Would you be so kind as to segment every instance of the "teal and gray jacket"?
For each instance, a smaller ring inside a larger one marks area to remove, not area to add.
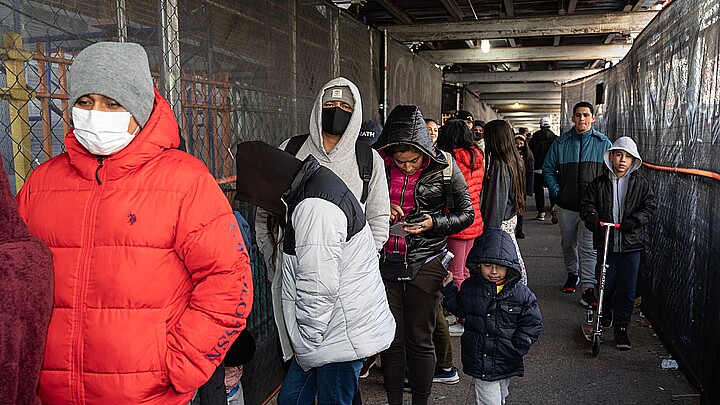
[[[573,127],[570,131],[565,132],[551,145],[543,165],[543,178],[549,190],[551,196],[555,197],[558,205],[562,208],[574,211],[579,211],[581,198],[588,184],[603,172],[605,151],[612,145],[609,139],[603,134],[591,128],[582,134],[578,134]]]

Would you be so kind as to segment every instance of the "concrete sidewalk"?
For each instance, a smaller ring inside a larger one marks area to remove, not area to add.
[[[511,379],[507,404],[700,404],[699,395],[679,370],[662,370],[661,361],[669,356],[646,319],[639,316],[639,310],[635,310],[631,324],[628,330],[633,349],[628,351],[620,351],[615,348],[612,329],[606,329],[600,354],[595,359],[591,353],[591,346],[583,337],[580,327],[586,316],[585,308],[579,304],[580,292],[565,295],[560,289],[566,278],[561,254],[559,228],[551,224],[549,214],[544,222],[533,220],[535,215],[534,202],[529,198],[528,216],[525,222],[524,232],[527,238],[519,241],[528,272],[529,285],[537,296],[543,316],[544,328],[541,338],[531,349],[525,360],[525,377]],[[430,402],[441,404],[474,404],[474,390],[471,378],[461,373],[461,381],[455,385],[434,384]],[[370,371],[370,376],[360,382],[364,405],[386,404],[381,370],[375,368]],[[455,364],[460,370],[460,338],[452,338]],[[405,401],[409,404],[412,396],[405,394]]]

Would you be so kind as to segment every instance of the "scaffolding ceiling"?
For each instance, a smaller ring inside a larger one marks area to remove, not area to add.
[[[523,93],[521,86],[507,86],[483,93],[484,86],[471,86],[475,83],[560,83],[592,74],[605,67],[618,62],[631,48],[633,40],[669,1],[664,0],[368,0],[334,0],[336,4],[363,19],[368,24],[387,31],[390,36],[404,43],[420,56],[443,69],[444,81],[451,84],[466,84],[498,112],[507,110],[506,102]],[[559,111],[559,86],[547,86],[545,93],[553,100],[542,104],[550,115]]]

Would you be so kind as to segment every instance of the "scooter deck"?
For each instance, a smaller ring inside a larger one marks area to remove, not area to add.
[[[594,323],[592,324],[588,324],[587,322],[583,322],[581,326],[581,329],[584,336],[587,341],[590,342],[592,341],[592,336],[594,327]]]

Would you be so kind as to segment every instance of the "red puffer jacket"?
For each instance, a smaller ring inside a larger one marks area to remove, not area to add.
[[[47,243],[53,253],[55,285],[54,299],[38,393],[45,404],[184,404],[191,399],[194,390],[206,382],[246,323],[252,302],[252,285],[249,261],[238,226],[228,202],[203,163],[187,153],[175,149],[179,143],[178,128],[170,106],[156,91],[154,110],[147,124],[127,148],[104,159],[91,155],[77,141],[72,131],[64,138],[68,151],[37,167],[18,195],[19,210],[31,233]]]
[[[484,174],[484,158],[482,153],[479,148],[473,146],[471,147],[474,157],[472,161],[472,155],[467,149],[461,148],[457,148],[453,150],[455,160],[462,173],[465,178],[475,214],[474,220],[472,224],[460,232],[450,236],[451,238],[468,240],[473,239],[481,235],[483,231],[483,223],[480,211],[480,199]]]

